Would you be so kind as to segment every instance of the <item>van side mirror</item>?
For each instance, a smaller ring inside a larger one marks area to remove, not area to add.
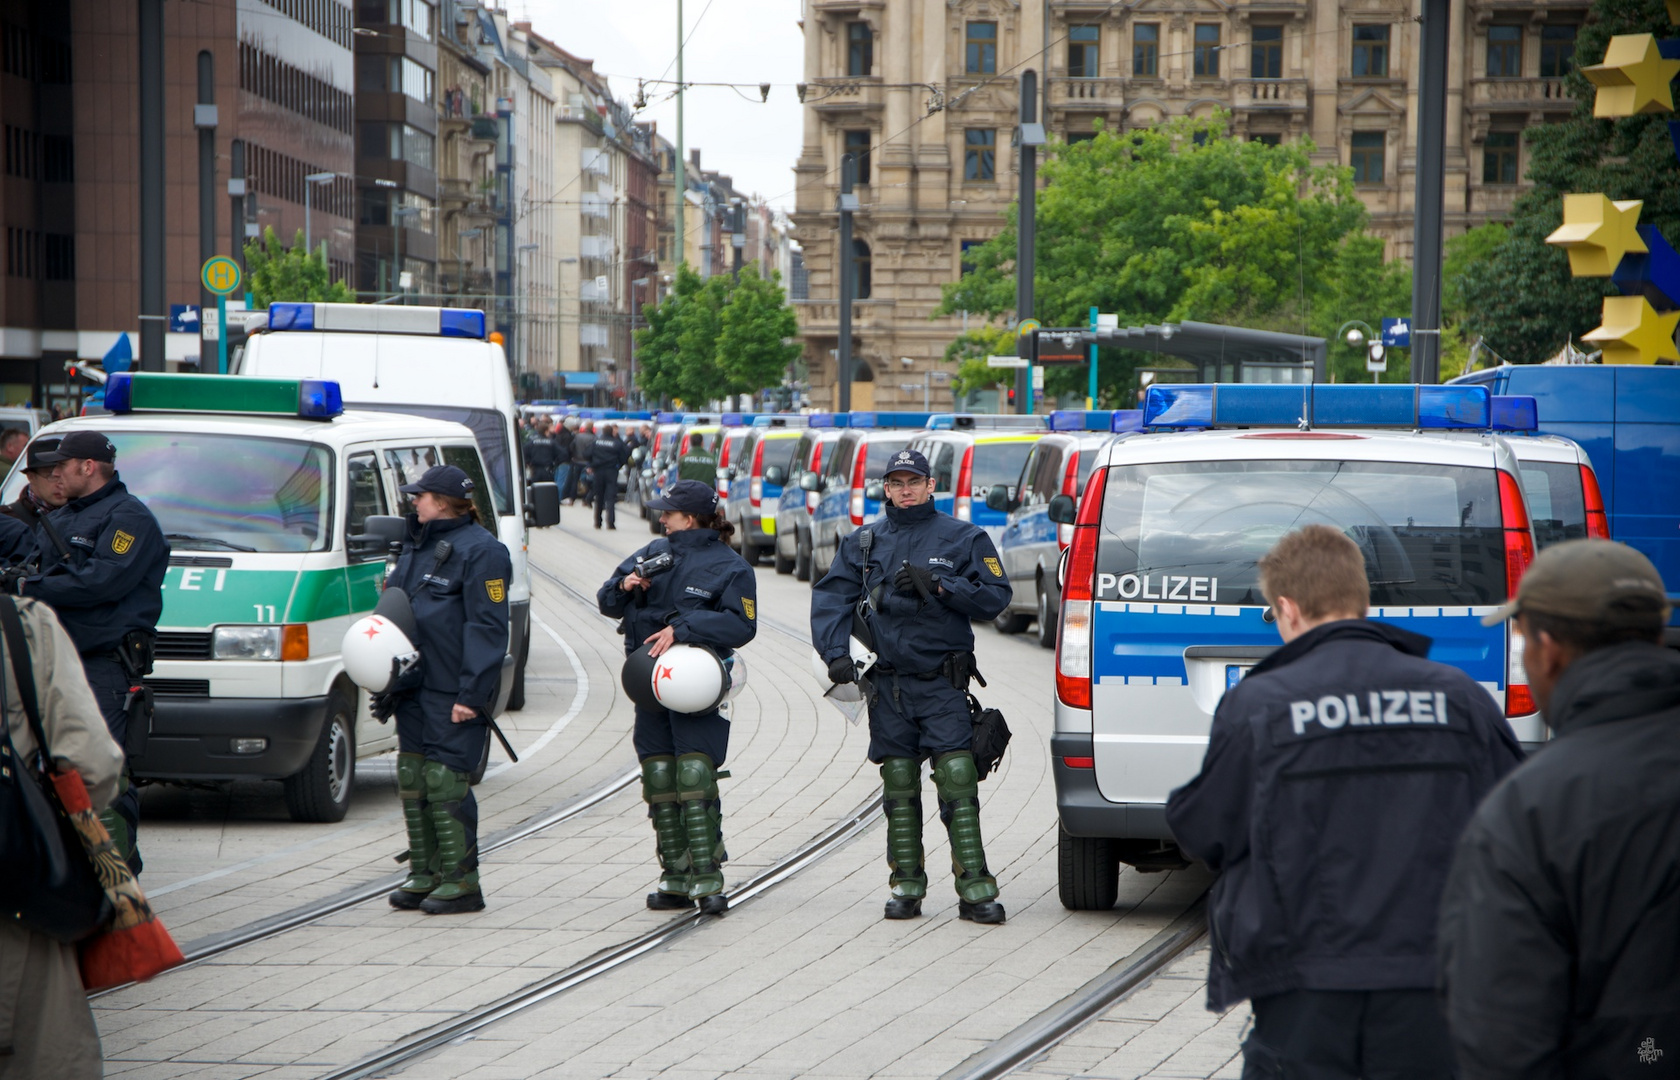
[[[763,479],[766,484],[781,486],[785,484],[787,479],[787,471],[785,467],[778,465],[772,465],[765,468]]]
[[[1077,506],[1073,498],[1065,494],[1058,494],[1049,501],[1047,509],[1047,514],[1050,520],[1058,524],[1070,525],[1075,523],[1077,516]]]
[[[988,490],[985,500],[985,506],[994,511],[1007,513],[1017,508],[1017,504],[1011,499],[1008,486],[1003,484],[995,484]]]
[[[406,520],[402,517],[383,515],[371,515],[364,519],[362,533],[347,536],[347,553],[351,558],[364,559],[383,559],[392,545],[401,545],[407,534]]]
[[[806,471],[799,477],[798,486],[806,492],[819,492],[822,488],[821,475],[814,471]]]
[[[882,481],[878,480],[870,480],[866,482],[864,489],[865,498],[877,501],[884,499],[884,485]]]
[[[527,489],[526,516],[527,524],[533,527],[548,527],[556,525],[560,522],[560,497],[558,485],[551,482],[540,482],[529,485]]]

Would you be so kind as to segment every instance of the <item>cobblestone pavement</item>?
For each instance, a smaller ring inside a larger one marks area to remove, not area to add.
[[[977,629],[985,701],[1003,708],[1017,734],[1008,758],[983,787],[983,829],[1011,920],[1000,928],[961,923],[942,868],[950,859],[928,781],[928,864],[935,884],[922,920],[890,924],[879,917],[885,891],[884,834],[879,825],[758,899],[612,972],[405,1067],[402,1077],[936,1076],[1064,996],[1157,933],[1207,886],[1201,873],[1122,874],[1119,904],[1109,913],[1069,913],[1057,902],[1054,792],[1047,749],[1052,654],[1029,641]],[[94,1002],[112,1077],[313,1078],[528,985],[670,919],[642,906],[655,875],[652,835],[635,785],[589,811],[488,856],[482,869],[489,909],[477,915],[434,919],[371,902]],[[350,818],[334,826],[289,823],[277,785],[240,784],[229,793],[150,790],[145,801],[146,884],[177,939],[186,943],[395,872],[391,856],[404,848],[390,755],[361,763]],[[503,723],[523,760],[506,768],[498,747],[479,793],[484,836],[518,823],[633,769],[630,708],[617,683],[623,647],[611,623],[593,610],[593,592],[615,563],[649,538],[634,516],[617,532],[595,532],[574,512],[564,526],[532,534],[531,561],[564,583],[536,577],[528,707]],[[729,779],[722,789],[732,882],[772,865],[877,793],[878,773],[864,758],[868,735],[821,701],[809,671],[808,586],[760,567],[760,635],[746,650],[751,679],[734,706]],[[1189,1037],[1193,975],[1170,973],[1131,1000],[1185,983],[1180,1002],[1159,1014]],[[1127,1002],[1083,1033],[1112,1031],[1112,1054],[1143,1046]],[[1058,1075],[1084,1075],[1053,1055],[1031,1067]]]

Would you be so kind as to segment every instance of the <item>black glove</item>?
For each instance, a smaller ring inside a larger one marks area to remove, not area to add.
[[[930,600],[937,585],[937,577],[930,571],[921,567],[917,567],[905,562],[894,576],[893,583],[899,592],[917,594],[924,600]]]
[[[847,655],[835,659],[828,664],[828,673],[831,681],[837,685],[851,683],[856,681],[856,668],[855,663],[851,657]]]
[[[0,571],[0,591],[7,595],[21,595],[21,584],[28,575],[27,570],[21,566],[9,566]]]
[[[387,722],[396,709],[398,700],[400,695],[394,692],[385,692],[370,694],[370,712],[375,719],[382,723]]]

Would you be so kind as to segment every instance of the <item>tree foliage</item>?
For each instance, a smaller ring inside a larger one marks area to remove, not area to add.
[[[786,367],[800,356],[797,321],[775,271],[766,279],[755,262],[743,268],[738,283],[726,274],[703,279],[686,262],[679,266],[672,289],[660,304],[643,307],[647,328],[637,330],[638,382],[646,395],[697,404],[734,394],[755,392],[779,382]]]
[[[1513,362],[1540,362],[1601,323],[1601,298],[1614,291],[1608,279],[1571,277],[1566,252],[1545,244],[1545,238],[1561,224],[1563,194],[1601,192],[1613,199],[1643,199],[1640,223],[1657,225],[1671,241],[1680,237],[1680,172],[1666,124],[1670,115],[1646,115],[1618,120],[1593,119],[1594,89],[1578,68],[1601,62],[1612,35],[1654,32],[1659,39],[1673,36],[1663,0],[1596,0],[1575,42],[1575,65],[1564,81],[1576,104],[1569,120],[1529,129],[1524,137],[1528,150],[1528,179],[1535,185],[1516,200],[1507,237],[1464,273],[1460,287],[1465,307],[1464,330],[1484,336],[1491,347]]]
[[[1099,132],[1096,138],[1076,144],[1055,143],[1043,169],[1046,185],[1038,197],[1034,316],[1049,326],[1084,326],[1091,307],[1118,314],[1122,326],[1190,319],[1330,337],[1344,319],[1374,320],[1409,311],[1410,274],[1403,266],[1384,262],[1382,241],[1364,232],[1369,215],[1354,193],[1348,168],[1312,165],[1310,142],[1273,146],[1230,138],[1224,115],[1204,120],[1181,118],[1144,131]],[[1007,225],[996,238],[964,254],[974,269],[946,288],[937,316],[965,310],[999,318],[1014,314],[1015,207]],[[1108,403],[1125,406],[1120,390],[1130,386],[1133,368],[1157,359],[1103,349],[1098,377]],[[1338,378],[1363,377],[1362,354],[1343,345],[1330,353]],[[1083,388],[1087,374],[1082,368],[1051,369],[1046,378],[1050,391]]]
[[[302,230],[297,231],[291,248],[281,244],[273,228],[267,227],[260,240],[249,240],[243,249],[247,271],[245,283],[254,309],[263,310],[272,302],[355,302],[356,296],[343,282],[331,280],[328,268],[319,250],[306,250]]]

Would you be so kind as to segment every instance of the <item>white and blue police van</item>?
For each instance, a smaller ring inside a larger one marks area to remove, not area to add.
[[[1281,643],[1258,581],[1257,562],[1284,534],[1311,522],[1334,526],[1361,545],[1371,583],[1371,616],[1432,638],[1431,657],[1464,670],[1503,707],[1519,740],[1537,745],[1545,733],[1521,666],[1521,640],[1506,623],[1486,628],[1480,618],[1508,600],[1535,553],[1518,455],[1491,423],[1491,400],[1483,387],[1395,385],[1174,385],[1149,388],[1140,433],[1113,441],[1102,453],[1078,502],[1058,494],[1049,509],[1051,519],[1071,526],[1057,644],[1052,752],[1058,803],[1060,898],[1068,909],[1105,909],[1115,902],[1119,863],[1155,870],[1184,864],[1164,819],[1168,794],[1197,774],[1206,749],[1212,716],[1224,692]]]
[[[845,427],[818,477],[805,476],[803,487],[817,494],[817,503],[811,514],[812,583],[820,580],[828,571],[845,537],[883,514],[884,496],[882,471],[893,455],[906,448],[928,421],[930,413],[856,411],[812,417],[809,426]]]

